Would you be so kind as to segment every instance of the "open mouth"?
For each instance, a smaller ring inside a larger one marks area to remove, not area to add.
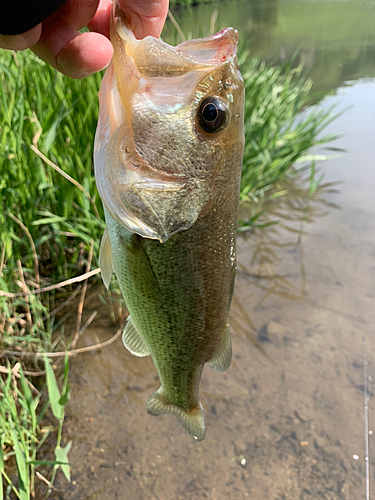
[[[133,59],[135,67],[145,77],[159,77],[178,76],[193,70],[215,67],[236,56],[238,37],[238,32],[232,28],[226,28],[215,34],[205,38],[186,41],[174,47],[167,44],[161,40],[149,36],[141,40],[137,40],[128,28],[125,16],[115,1],[112,13],[111,40],[119,36],[125,44],[125,53]]]
[[[227,28],[207,38],[188,41],[173,47],[151,36],[138,41],[128,26],[126,19],[118,4],[114,1],[111,19],[111,40],[114,46],[113,62],[108,69],[102,83],[100,117],[96,136],[95,167],[98,191],[111,216],[132,232],[164,242],[175,233],[190,228],[214,196],[213,183],[223,158],[223,140],[218,139],[234,115],[230,108],[233,102],[232,92],[242,95],[241,79],[236,70],[237,30]],[[234,127],[235,137],[238,130]]]

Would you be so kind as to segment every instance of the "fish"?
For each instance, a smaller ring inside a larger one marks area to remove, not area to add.
[[[122,337],[125,347],[137,357],[151,355],[160,379],[160,388],[148,399],[146,410],[150,415],[174,414],[186,431],[197,440],[203,440],[206,431],[204,412],[199,396],[199,384],[205,363],[218,372],[227,370],[231,362],[232,352],[229,325],[229,312],[233,293],[236,269],[236,236],[240,182],[244,145],[244,86],[237,60],[238,32],[230,27],[205,38],[186,41],[174,47],[151,36],[136,40],[120,7],[114,1],[111,18],[110,38],[114,48],[113,60],[107,69],[101,84],[99,116],[94,148],[94,162],[97,187],[104,206],[106,227],[101,244],[99,261],[103,282],[108,287],[113,271],[116,276],[129,313]]]

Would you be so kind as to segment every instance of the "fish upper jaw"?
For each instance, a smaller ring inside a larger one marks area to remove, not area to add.
[[[112,9],[110,35],[115,54],[125,52],[127,56],[131,57],[135,67],[142,76],[177,76],[195,70],[218,66],[226,61],[236,57],[238,38],[238,31],[229,27],[205,38],[191,40],[183,42],[176,46],[170,46],[161,39],[148,36],[138,41],[129,28],[124,14],[116,1],[114,1]]]

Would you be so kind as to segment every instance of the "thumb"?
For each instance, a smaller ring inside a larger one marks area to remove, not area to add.
[[[168,10],[169,2],[168,0],[119,0],[120,7],[125,14],[130,24],[130,26],[136,38],[140,39],[150,35],[159,38],[164,25]]]

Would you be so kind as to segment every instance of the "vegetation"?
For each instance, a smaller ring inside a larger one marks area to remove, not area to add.
[[[81,81],[68,80],[31,54],[2,52],[0,62],[0,100],[1,104],[0,127],[1,134],[0,157],[0,242],[0,289],[4,292],[20,292],[58,281],[77,275],[85,269],[90,241],[94,244],[94,260],[97,255],[103,227],[101,202],[98,198],[92,168],[93,136],[97,120],[97,94],[101,79],[99,74]],[[27,345],[39,350],[49,349],[55,320],[47,313],[54,307],[55,294],[44,294],[41,301],[38,296],[31,295],[26,304],[18,297],[0,296],[1,325],[5,332],[11,333],[11,344],[22,348]],[[45,162],[32,149],[37,147],[67,174],[75,178],[82,188],[75,186]],[[10,337],[6,336],[2,340],[5,348]]]
[[[44,391],[38,391],[26,378],[23,370],[19,363],[10,370],[4,380],[0,377],[0,388],[2,399],[0,406],[0,471],[3,481],[0,481],[0,500],[11,498],[17,498],[21,500],[30,500],[31,496],[35,498],[35,476],[40,480],[48,496],[48,490],[54,482],[56,471],[60,467],[68,480],[70,480],[70,467],[67,455],[71,446],[71,441],[62,449],[61,444],[62,429],[64,418],[64,408],[69,396],[68,373],[68,360],[66,356],[63,378],[63,391],[60,393],[55,375],[48,359],[45,358],[48,400],[42,405],[45,396]],[[54,460],[41,460],[37,458],[38,453],[54,428],[53,424],[42,424],[43,418],[50,405],[57,424],[57,439],[54,448]],[[17,483],[10,478],[6,469],[6,465],[15,462],[17,470]],[[41,468],[53,466],[52,476],[49,482],[40,472]],[[39,485],[37,498],[41,498],[42,489]]]
[[[334,139],[334,136],[322,136],[322,132],[327,125],[336,118],[332,108],[323,111],[311,110],[307,113],[301,114],[311,99],[310,93],[312,81],[302,75],[302,67],[293,68],[290,64],[276,67],[268,65],[257,58],[251,58],[247,52],[243,52],[239,59],[245,84],[246,103],[245,108],[245,149],[241,185],[240,199],[251,207],[251,215],[248,221],[241,222],[241,230],[253,224],[263,212],[263,204],[270,197],[275,197],[287,194],[277,189],[278,183],[296,163],[300,163],[306,160],[305,153],[313,147],[321,146]],[[309,156],[310,170],[315,172],[314,157]]]
[[[61,447],[61,434],[64,417],[64,406],[68,399],[68,361],[65,362],[61,394],[49,362],[34,354],[68,348],[72,339],[53,336],[66,317],[57,317],[56,312],[62,309],[69,293],[54,290],[35,294],[29,294],[40,288],[72,278],[97,267],[99,244],[104,227],[101,203],[97,195],[92,165],[93,143],[98,113],[97,94],[101,79],[100,73],[81,81],[68,80],[30,54],[2,52],[0,56],[0,203],[0,335],[1,349],[0,454],[0,471],[4,481],[4,489],[0,489],[0,499],[16,497],[25,500],[33,493],[35,474],[42,481],[38,467],[53,464],[53,471],[42,477],[52,484],[58,465],[69,478],[67,454],[69,447]],[[246,147],[240,199],[251,202],[250,217],[241,224],[242,231],[258,223],[266,199],[286,194],[278,189],[278,182],[285,176],[310,148],[327,140],[317,138],[330,119],[331,112],[298,115],[307,106],[311,83],[301,76],[301,71],[287,66],[275,68],[250,57],[244,52],[240,58],[247,94],[245,116]],[[54,426],[43,424],[49,402],[57,425],[54,460],[42,462],[39,457],[42,445]],[[47,388],[33,396],[25,375],[45,369],[47,378]],[[17,465],[18,476],[8,471],[13,462]]]
[[[12,488],[14,495],[23,499],[33,492],[35,465],[40,447],[52,429],[51,425],[45,426],[41,420],[47,409],[41,403],[41,394],[30,395],[24,382],[19,389],[15,384],[14,367],[19,365],[18,353],[29,352],[30,356],[25,358],[30,373],[50,370],[41,357],[34,357],[35,352],[41,353],[57,349],[66,350],[59,337],[53,341],[53,334],[68,315],[62,316],[57,323],[56,311],[68,303],[71,293],[50,291],[35,295],[21,295],[78,275],[86,271],[91,248],[96,268],[100,239],[104,228],[101,203],[97,195],[92,166],[92,147],[98,112],[97,94],[101,79],[101,74],[81,81],[69,80],[46,65],[30,53],[0,52],[0,59],[0,242],[0,312],[1,372],[8,372],[8,377],[0,389],[0,468],[5,480],[4,494],[9,495]],[[14,463],[11,453],[15,454],[18,473],[18,486],[11,487],[4,467]],[[39,150],[77,181],[76,186],[36,154]],[[55,446],[60,458],[63,453],[60,443],[63,418],[55,403],[51,410],[60,421]],[[47,393],[53,402],[56,386],[53,391],[48,387]]]

